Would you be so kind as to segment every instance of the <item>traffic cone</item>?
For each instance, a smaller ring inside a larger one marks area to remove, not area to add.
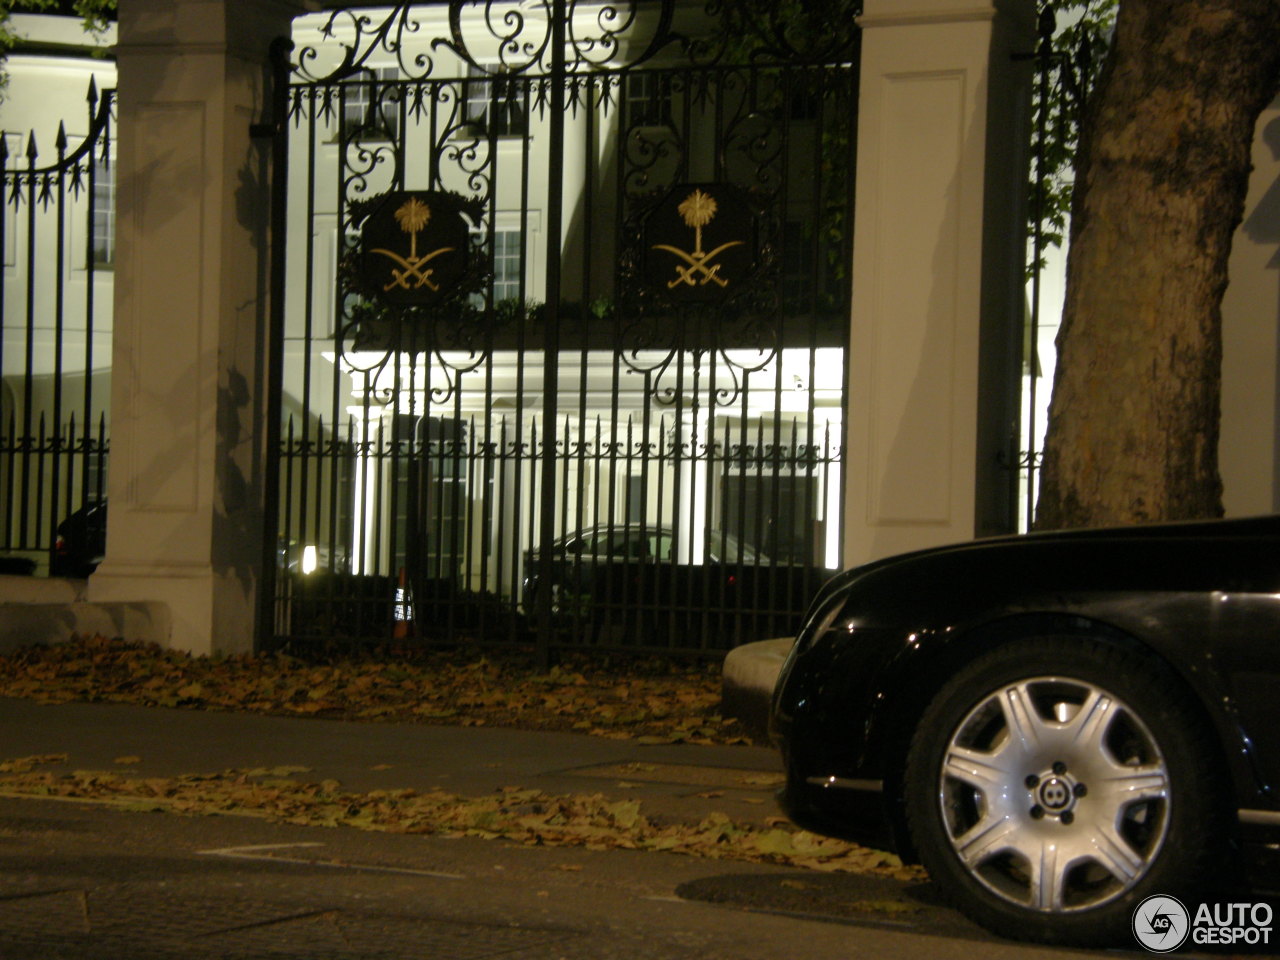
[[[403,566],[399,569],[398,584],[396,589],[393,634],[393,639],[406,639],[415,636],[415,628],[413,616],[411,591],[407,583],[407,574]]]

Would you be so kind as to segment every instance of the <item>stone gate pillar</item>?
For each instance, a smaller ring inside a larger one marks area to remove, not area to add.
[[[123,0],[119,5],[118,81],[117,230],[109,499],[110,517],[106,559],[89,583],[91,601],[162,601],[171,608],[172,646],[198,653],[248,651],[252,646],[262,549],[263,455],[267,328],[267,144],[250,140],[250,124],[261,119],[268,90],[268,46],[303,9],[287,0]]]
[[[863,29],[845,467],[844,566],[852,566],[884,555],[999,531],[1007,521],[1010,474],[999,463],[1017,419],[1023,297],[1025,176],[1031,67],[1013,55],[1033,52],[1036,39],[1033,0],[866,0],[860,22]]]

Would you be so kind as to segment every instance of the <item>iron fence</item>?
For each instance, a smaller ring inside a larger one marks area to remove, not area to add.
[[[0,565],[6,572],[86,575],[103,549],[105,512],[93,508],[105,501],[109,424],[109,395],[114,196],[111,166],[114,90],[98,91],[91,80],[87,100],[87,136],[74,144],[61,124],[50,155],[41,152],[34,135],[2,134],[0,148],[4,203],[0,226],[0,499]],[[57,531],[70,518],[60,542]]]

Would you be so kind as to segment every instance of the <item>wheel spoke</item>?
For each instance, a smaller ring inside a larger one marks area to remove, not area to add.
[[[1007,688],[1001,701],[1001,708],[1009,729],[1011,741],[1019,745],[1019,749],[1024,753],[1029,752],[1039,745],[1045,724],[1036,711],[1028,684],[1022,683]]]
[[[1105,740],[1114,712],[1114,702],[1112,698],[1096,690],[1091,689],[1082,705],[1067,725],[1074,747],[1094,755],[1105,755]]]
[[[944,762],[943,775],[960,781],[979,790],[987,797],[1002,793],[1010,780],[1011,772],[1003,763],[1002,750],[992,753],[973,750],[953,744],[949,749]]]
[[[1140,874],[1145,864],[1144,860],[1119,834],[1113,826],[1100,826],[1093,838],[1092,858],[1125,887],[1132,883]]]
[[[991,857],[997,854],[1015,849],[1019,831],[1019,825],[1016,821],[1000,816],[986,816],[972,828],[954,841],[956,853],[970,870],[974,870]]]
[[[1119,813],[1132,804],[1157,799],[1168,798],[1169,784],[1167,774],[1163,765],[1156,764],[1139,767],[1116,766],[1113,774],[1103,777],[1095,789],[1102,791],[1099,799]]]
[[[1068,863],[1064,862],[1061,845],[1051,843],[1041,843],[1030,860],[1031,882],[1031,902],[1038,910],[1057,911],[1064,907]]]

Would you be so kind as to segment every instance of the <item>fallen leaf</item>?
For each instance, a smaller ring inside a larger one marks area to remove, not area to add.
[[[65,762],[68,758],[68,754],[44,754],[12,759],[0,762],[0,773],[15,772],[27,772],[37,766]]]
[[[746,786],[769,787],[774,787],[782,785],[785,781],[785,776],[781,774],[753,774],[737,778],[738,783]]]
[[[783,887],[801,890],[814,890],[819,889],[817,885],[794,879],[783,879],[780,884]]]

